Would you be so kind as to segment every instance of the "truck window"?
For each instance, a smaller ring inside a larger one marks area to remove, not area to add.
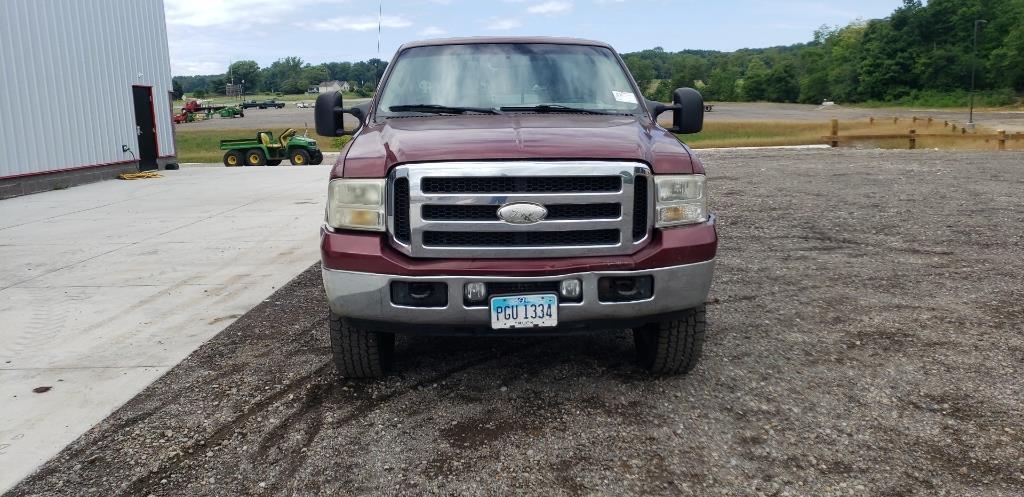
[[[539,44],[468,44],[415,47],[401,52],[383,88],[377,111],[379,117],[416,114],[412,112],[392,112],[389,107],[403,105],[437,105],[453,107],[473,107],[496,108],[507,106],[559,105],[629,114],[639,112],[639,101],[622,66],[612,52],[606,48],[581,45]]]

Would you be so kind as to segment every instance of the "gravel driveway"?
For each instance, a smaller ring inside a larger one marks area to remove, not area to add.
[[[338,379],[330,362],[324,326],[325,299],[316,265],[239,320],[13,490],[12,495],[520,495],[551,496],[597,495],[1024,496],[1024,203],[1024,154],[843,150],[716,151],[704,153],[719,221],[720,255],[708,313],[712,326],[702,364],[687,377],[649,378],[633,364],[629,332],[570,338],[496,339],[404,338],[397,343],[399,372],[378,383]]]

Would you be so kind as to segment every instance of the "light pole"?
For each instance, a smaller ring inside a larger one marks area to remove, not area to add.
[[[977,53],[977,43],[979,27],[983,24],[987,24],[988,20],[978,19],[974,21],[972,53],[971,76],[970,101],[969,119],[967,124],[969,129],[972,131],[974,130],[973,111],[974,104],[975,82],[975,77]]]

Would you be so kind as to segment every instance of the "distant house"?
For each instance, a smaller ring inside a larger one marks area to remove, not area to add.
[[[347,82],[335,80],[320,83],[318,87],[318,92],[322,94],[323,93],[333,91],[348,92],[352,90],[351,85]]]

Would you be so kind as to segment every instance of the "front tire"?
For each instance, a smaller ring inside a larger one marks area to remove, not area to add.
[[[282,160],[280,159],[277,159],[273,160],[268,160],[267,163],[268,166],[277,166],[281,164]]]
[[[302,149],[293,149],[290,154],[290,160],[291,164],[297,166],[306,165],[310,163],[310,155],[306,150]]]
[[[321,151],[317,151],[310,159],[310,164],[313,165],[318,165],[322,163],[324,158],[324,156],[322,152]]]
[[[244,157],[242,153],[236,150],[231,150],[226,152],[223,159],[223,162],[226,167],[234,167],[241,166],[243,163]]]
[[[393,362],[395,335],[388,333],[380,333],[355,327],[346,322],[338,315],[329,311],[328,321],[333,359],[339,374],[347,378],[376,378],[381,377],[390,369]]]
[[[634,341],[636,346],[638,363],[653,374],[664,375],[686,374],[693,370],[701,358],[706,329],[706,306],[702,305],[686,311],[682,317],[676,320],[649,324],[633,330]]]

